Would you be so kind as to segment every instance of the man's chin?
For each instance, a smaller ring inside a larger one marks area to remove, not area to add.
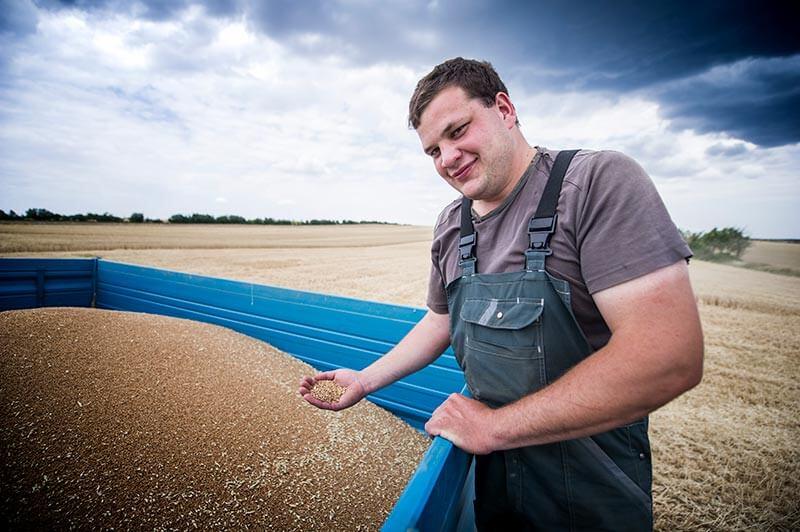
[[[464,187],[460,191],[462,195],[471,200],[475,201],[479,201],[483,198],[484,194],[483,193],[483,189],[477,188]]]
[[[479,200],[483,192],[483,188],[479,186],[479,184],[474,182],[471,180],[465,183],[461,183],[452,181],[450,182],[451,186],[464,196],[469,199],[475,200]]]

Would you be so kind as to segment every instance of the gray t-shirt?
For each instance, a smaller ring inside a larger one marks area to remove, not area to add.
[[[570,282],[572,294],[572,310],[591,346],[596,350],[607,344],[611,334],[591,295],[599,291],[649,273],[691,256],[690,250],[672,221],[652,181],[634,160],[619,152],[583,150],[576,154],[565,176],[557,208],[558,222],[550,243],[553,254],[546,259],[546,270],[552,275]],[[477,235],[477,273],[500,273],[524,270],[524,252],[529,246],[527,224],[534,214],[557,153],[537,146],[537,153],[517,186],[501,205],[481,218],[473,212],[473,222]],[[445,286],[460,276],[457,245],[460,232],[460,198],[447,206],[438,217],[431,249],[432,262],[427,301],[428,308],[437,313],[448,313]]]

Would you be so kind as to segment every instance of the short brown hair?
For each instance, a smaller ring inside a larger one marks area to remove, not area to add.
[[[494,105],[497,92],[503,92],[508,94],[508,90],[490,63],[486,61],[479,61],[458,57],[448,60],[438,65],[419,81],[409,103],[409,111],[408,122],[412,128],[417,129],[420,123],[422,113],[434,98],[443,90],[451,86],[457,86],[464,90],[470,98],[478,98],[488,107]]]

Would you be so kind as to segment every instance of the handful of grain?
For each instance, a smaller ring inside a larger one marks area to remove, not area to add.
[[[329,380],[324,380],[320,381],[317,381],[311,391],[312,396],[323,402],[330,403],[337,403],[344,393],[346,388],[340,386],[333,381]]]

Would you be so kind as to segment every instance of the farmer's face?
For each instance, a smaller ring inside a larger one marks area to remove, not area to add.
[[[515,176],[511,175],[512,157],[512,141],[509,124],[513,125],[517,115],[510,117],[505,106],[508,97],[501,92],[492,107],[487,107],[482,100],[469,97],[461,87],[448,87],[443,90],[431,101],[422,114],[417,132],[425,152],[433,159],[435,167],[440,176],[454,188],[470,199],[489,202],[497,200],[508,188],[510,182]]]

